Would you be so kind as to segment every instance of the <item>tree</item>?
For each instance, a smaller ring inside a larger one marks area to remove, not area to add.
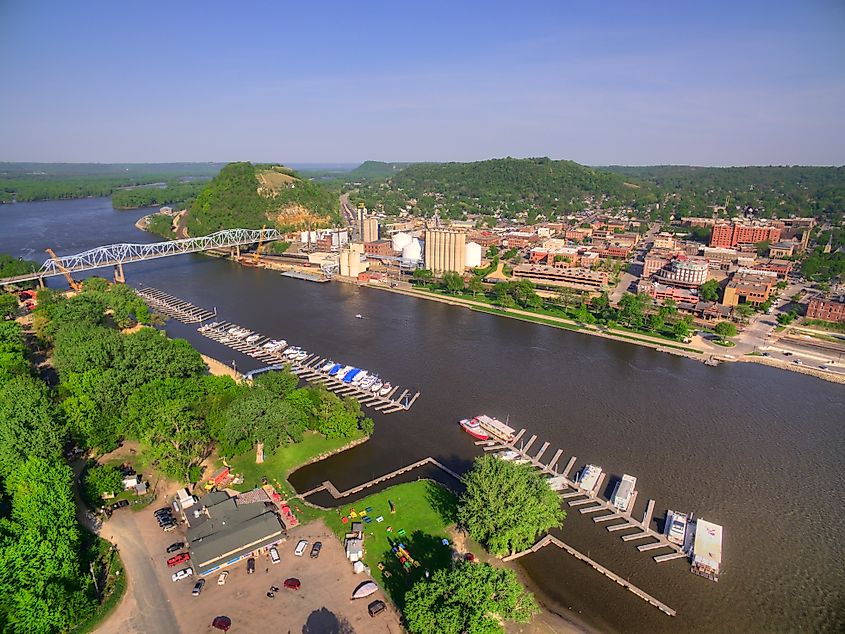
[[[766,240],[755,243],[756,252],[759,257],[763,257],[767,255],[769,251],[770,246],[770,242]]]
[[[690,330],[692,323],[692,318],[687,315],[675,323],[672,328],[674,337],[678,340],[683,340],[689,337]]]
[[[665,324],[664,318],[658,314],[651,314],[648,319],[648,328],[653,332],[658,332],[662,330]]]
[[[19,307],[17,297],[10,293],[0,293],[0,319],[5,319],[13,317],[17,312]]]
[[[722,321],[715,325],[713,329],[716,334],[719,335],[723,342],[728,337],[733,337],[737,335],[737,328],[732,322]]]
[[[560,287],[556,300],[565,310],[567,310],[578,301],[579,293],[573,289],[566,287]]]
[[[699,286],[699,295],[702,301],[718,301],[720,288],[718,281],[714,279],[705,281],[705,283]]]
[[[782,313],[777,316],[777,322],[784,326],[791,324],[797,316],[797,314],[794,310],[786,313]]]
[[[430,283],[433,278],[433,272],[429,269],[415,269],[411,277],[417,282],[421,284],[426,284]]]
[[[663,303],[658,310],[658,314],[665,320],[675,316],[677,313],[677,306],[676,302],[672,299],[668,297]]]
[[[501,460],[493,456],[482,456],[475,461],[471,470],[464,476],[465,492],[461,497],[458,518],[474,538],[484,544],[494,554],[501,555],[524,549],[532,545],[539,534],[562,525],[566,513],[561,509],[558,497],[541,475],[529,466]]]
[[[625,293],[622,297],[619,302],[620,309],[619,320],[633,328],[641,328],[644,322],[643,309],[643,301],[640,296],[629,293]]]
[[[90,505],[94,505],[100,501],[103,495],[108,493],[117,494],[123,489],[123,476],[119,469],[112,465],[95,465],[88,468],[84,477],[84,486],[83,491],[87,500]]]
[[[416,582],[406,595],[404,612],[411,634],[490,634],[504,631],[502,621],[509,620],[527,624],[540,610],[533,596],[522,587],[512,570],[505,568],[497,568],[485,563],[469,563],[463,562],[450,569],[442,569],[435,572],[430,580],[422,579]]]
[[[464,290],[464,280],[462,276],[456,272],[452,271],[446,271],[442,277],[442,285],[447,291],[453,294],[457,294]]]
[[[741,323],[747,323],[748,319],[754,314],[755,310],[753,306],[747,303],[741,303],[734,307],[734,313],[739,319]]]
[[[484,290],[481,278],[478,276],[473,276],[469,281],[467,285],[467,290],[472,293],[473,297],[477,296],[480,293]]]

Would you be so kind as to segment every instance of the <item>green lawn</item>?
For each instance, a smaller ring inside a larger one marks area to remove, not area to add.
[[[372,523],[365,523],[364,562],[370,567],[373,577],[390,596],[400,609],[404,606],[404,596],[413,583],[424,576],[426,569],[430,572],[449,566],[451,559],[451,547],[441,543],[447,537],[446,528],[454,524],[457,505],[455,494],[428,479],[398,485],[325,513],[326,522],[342,541],[350,524],[343,524],[341,520],[342,514],[349,514],[353,508],[360,513],[369,507],[373,510],[365,513],[372,518]],[[407,571],[392,552],[391,541],[404,544],[410,555],[421,564]],[[391,513],[389,501],[395,505],[395,513]],[[386,571],[378,570],[378,563],[383,563]],[[384,518],[382,522],[375,521],[380,516]],[[399,531],[404,529],[405,534],[400,536]],[[390,573],[390,577],[385,577],[385,571]]]
[[[363,432],[359,432],[352,438],[329,439],[314,431],[307,431],[305,435],[303,441],[286,446],[269,455],[265,453],[265,460],[263,464],[255,464],[255,449],[228,460],[232,472],[244,475],[244,480],[242,484],[233,486],[236,490],[247,491],[261,485],[261,479],[264,475],[272,482],[277,480],[289,495],[293,495],[293,491],[286,483],[287,476],[298,467],[319,455],[333,451],[353,441],[363,437]]]

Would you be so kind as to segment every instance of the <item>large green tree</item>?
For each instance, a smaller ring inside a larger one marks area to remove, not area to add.
[[[711,279],[699,286],[699,297],[704,301],[718,301],[720,293],[720,286],[717,280]]]
[[[464,476],[465,492],[461,495],[458,517],[460,523],[466,527],[472,537],[482,543],[494,554],[503,555],[522,550],[532,545],[539,534],[561,526],[567,514],[562,509],[557,494],[551,489],[543,476],[529,466],[499,459],[488,455],[476,459],[471,470]]]
[[[513,571],[505,568],[497,568],[484,563],[459,563],[454,568],[435,571],[430,580],[422,579],[415,583],[406,595],[404,612],[411,634],[490,634],[504,632],[503,621],[526,623],[540,610],[534,597],[522,587]]]

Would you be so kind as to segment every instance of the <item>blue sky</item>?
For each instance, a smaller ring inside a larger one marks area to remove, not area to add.
[[[129,162],[208,161],[356,162],[363,160],[474,160],[500,156],[548,156],[592,164],[845,164],[845,3],[840,0],[695,2],[427,2],[423,3],[383,2],[115,2],[0,0],[0,160]]]

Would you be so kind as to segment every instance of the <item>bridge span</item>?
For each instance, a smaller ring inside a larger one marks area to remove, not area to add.
[[[42,265],[39,270],[26,274],[0,279],[0,286],[34,280],[43,281],[44,278],[114,266],[121,279],[123,275],[122,266],[129,263],[216,249],[231,249],[256,243],[280,240],[283,236],[277,229],[226,229],[204,236],[145,244],[125,243],[101,246],[81,253],[48,259]]]

